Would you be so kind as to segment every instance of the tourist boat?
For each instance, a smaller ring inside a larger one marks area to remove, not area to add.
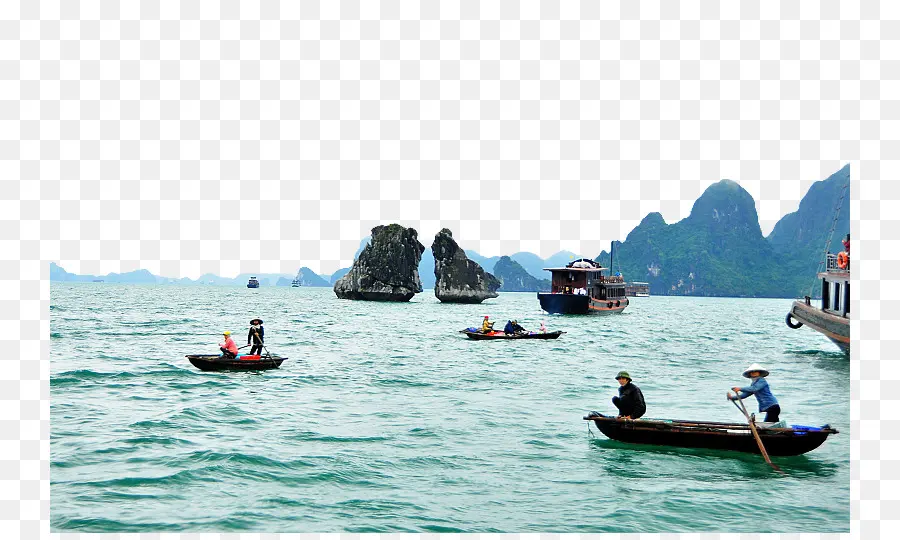
[[[620,313],[630,304],[625,292],[625,284],[621,275],[604,275],[603,271],[609,269],[590,259],[578,259],[561,268],[543,268],[551,273],[551,292],[537,294],[542,310],[552,314],[595,314]],[[612,267],[613,255],[613,247],[611,247],[610,258],[610,267]]]
[[[829,254],[826,257],[826,270],[818,274],[821,284],[821,306],[813,306],[810,296],[795,301],[785,319],[787,325],[792,329],[796,329],[806,325],[830,338],[844,353],[849,353],[850,343],[850,277],[849,262],[845,263],[843,269],[839,264],[838,259],[839,255]]]
[[[259,288],[260,285],[258,280],[257,280],[255,276],[251,276],[248,282],[247,287],[250,288]]]
[[[556,339],[566,332],[562,331],[557,331],[541,333],[532,332],[516,334],[507,334],[501,331],[494,331],[487,333],[481,333],[470,329],[460,330],[460,333],[464,333],[469,338],[475,340],[520,339]]]
[[[649,297],[650,295],[649,283],[645,282],[626,282],[625,285],[625,292],[626,296],[633,297]]]
[[[760,454],[759,447],[750,429],[749,424],[652,419],[623,420],[593,412],[583,420],[593,421],[597,428],[609,438],[620,442],[677,447],[725,450]],[[794,425],[782,428],[768,427],[774,424],[756,423],[757,432],[768,454],[772,456],[796,456],[815,450],[831,435],[839,432],[829,425],[818,427]]]
[[[275,355],[240,355],[235,358],[226,358],[221,355],[213,355],[210,354],[206,355],[185,355],[193,365],[203,371],[220,371],[239,370],[243,371],[264,370],[278,368],[287,357],[283,357]]]
[[[300,287],[302,284],[302,270],[297,273],[296,277],[292,280],[291,285],[291,287]]]
[[[813,306],[810,296],[794,301],[785,319],[786,324],[793,329],[797,329],[805,325],[823,334],[833,342],[847,355],[850,351],[850,270],[849,257],[843,252],[839,254],[826,254],[825,272],[818,272],[818,277],[821,281],[821,306]]]

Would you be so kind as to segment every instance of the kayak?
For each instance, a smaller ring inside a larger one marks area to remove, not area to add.
[[[748,424],[676,420],[651,419],[625,420],[593,412],[583,420],[593,421],[597,428],[609,438],[620,442],[679,447],[727,450],[760,454],[759,448]],[[763,423],[756,423],[757,431],[768,454],[774,456],[797,456],[816,449],[832,434],[837,434],[837,430],[828,425],[818,427],[795,425],[781,427],[770,427]]]
[[[494,331],[487,333],[483,333],[472,331],[467,329],[459,331],[464,334],[469,338],[475,340],[522,339],[556,339],[566,332],[559,331],[540,333],[531,332],[512,334],[507,334],[501,331]]]
[[[250,370],[264,370],[278,368],[287,357],[271,355],[240,355],[235,358],[226,358],[220,355],[213,355],[210,354],[206,355],[185,355],[193,365],[203,371]]]

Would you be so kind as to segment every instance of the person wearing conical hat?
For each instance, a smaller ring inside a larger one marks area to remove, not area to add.
[[[228,358],[236,358],[238,351],[238,349],[234,341],[231,336],[231,332],[226,330],[222,333],[225,339],[224,343],[219,344],[222,355]]]
[[[619,396],[613,397],[612,401],[619,411],[618,418],[635,420],[644,415],[646,411],[646,404],[641,390],[634,384],[628,372],[621,371],[615,376],[620,385],[619,390]]]
[[[781,410],[777,400],[772,393],[765,378],[769,375],[769,371],[765,369],[756,363],[752,363],[743,373],[743,376],[752,380],[751,385],[744,387],[733,387],[732,389],[736,395],[732,395],[728,392],[728,399],[733,401],[739,398],[744,399],[752,395],[756,397],[758,404],[759,413],[766,412],[764,422],[778,422]]]
[[[255,318],[250,321],[250,328],[248,333],[247,342],[248,346],[253,343],[249,355],[262,354],[264,338],[263,320]]]

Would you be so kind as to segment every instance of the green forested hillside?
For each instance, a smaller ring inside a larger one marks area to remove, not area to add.
[[[753,198],[738,184],[729,180],[723,180],[709,187],[695,203],[688,218],[670,225],[657,213],[650,213],[621,243],[617,243],[613,270],[622,271],[627,281],[649,281],[652,295],[677,295],[772,297],[796,297],[808,294],[840,196],[841,189],[849,180],[849,167],[844,167],[828,179],[814,184],[801,202],[798,212],[784,216],[767,239],[762,236]],[[837,249],[849,226],[849,191],[840,214],[832,246]],[[596,259],[603,264],[609,264],[609,255],[605,250]]]

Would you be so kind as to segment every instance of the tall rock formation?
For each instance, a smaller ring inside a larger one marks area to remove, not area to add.
[[[837,221],[834,235],[829,249],[835,253],[844,250],[841,241],[849,230],[850,206],[850,169],[848,164],[824,180],[815,182],[801,200],[797,211],[785,215],[776,224],[767,239],[778,252],[793,252],[799,249],[813,249],[817,258],[825,247],[827,236],[837,211]]]
[[[465,253],[452,238],[452,232],[445,228],[435,235],[432,247],[432,252],[434,259],[435,295],[441,302],[452,303],[481,303],[484,299],[498,297],[496,290],[500,288],[501,283],[492,274],[485,272],[479,264],[467,258]]]
[[[394,224],[384,226],[378,226],[372,229],[370,243],[361,252],[348,273],[336,281],[333,290],[339,298],[359,300],[390,301],[407,301],[423,290],[418,271],[418,265],[425,248],[418,240],[417,230]]]
[[[731,180],[723,180],[710,186],[695,203],[689,216],[680,222],[668,225],[658,213],[651,213],[629,234],[624,242],[617,245],[613,271],[622,270],[626,281],[645,281],[650,283],[651,293],[666,295],[791,297],[793,293],[778,276],[779,258],[768,242],[762,236],[753,197],[739,185]],[[603,252],[595,260],[607,265],[609,259],[608,253]]]
[[[551,281],[546,279],[538,279],[525,270],[523,266],[508,256],[502,256],[496,263],[494,267],[494,274],[502,283],[501,290],[505,292],[531,292],[550,291],[551,287]]]

